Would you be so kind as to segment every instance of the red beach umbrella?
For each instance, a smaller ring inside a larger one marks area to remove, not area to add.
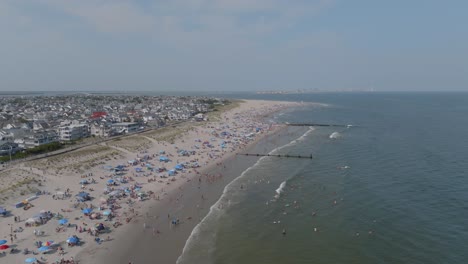
[[[9,248],[9,246],[7,245],[0,245],[0,250],[5,250]]]

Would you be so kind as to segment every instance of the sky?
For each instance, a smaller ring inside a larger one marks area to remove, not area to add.
[[[247,91],[312,89],[329,90],[423,91],[468,90],[468,1],[463,0],[260,0],[76,0],[0,0],[0,91]]]

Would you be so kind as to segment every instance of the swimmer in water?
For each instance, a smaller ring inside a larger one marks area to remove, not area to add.
[[[286,235],[286,230],[284,228],[282,232],[283,236]]]

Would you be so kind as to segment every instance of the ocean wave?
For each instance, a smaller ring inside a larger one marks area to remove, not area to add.
[[[292,146],[304,140],[311,132],[315,131],[315,128],[313,127],[309,127],[309,130],[308,130],[302,135],[298,138],[294,140],[293,140],[287,144],[284,145],[280,147],[276,148],[269,153],[270,154],[276,154],[278,150],[280,150],[284,148]]]
[[[334,132],[328,137],[331,139],[336,139],[342,136],[341,135],[339,132]]]
[[[184,263],[186,254],[193,246],[202,242],[209,243],[214,243],[215,239],[200,239],[200,236],[205,229],[209,230],[211,222],[216,221],[221,216],[224,207],[223,205],[230,202],[228,195],[232,192],[240,190],[240,184],[238,184],[245,176],[248,172],[260,165],[264,160],[272,157],[264,156],[257,160],[258,161],[244,171],[236,178],[228,184],[225,187],[221,196],[216,203],[211,206],[207,215],[195,226],[186,242],[181,254],[177,259],[176,264]],[[276,148],[269,152],[269,154],[273,154],[280,150],[293,145],[302,140],[315,129],[311,127],[305,133],[298,138],[282,146]],[[281,193],[286,185],[286,181],[284,181],[276,191],[278,196]],[[209,249],[214,250],[215,248],[214,244],[206,244],[206,248]],[[213,232],[210,232],[215,236],[217,235]]]
[[[284,190],[284,189],[286,186],[287,181],[283,181],[280,185],[278,189],[275,190],[276,193],[275,198],[278,199],[279,199],[279,198],[282,192],[283,194]]]

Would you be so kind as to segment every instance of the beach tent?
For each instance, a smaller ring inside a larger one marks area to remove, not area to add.
[[[59,225],[64,225],[68,223],[68,219],[64,219],[66,218],[62,219],[61,219],[58,221]]]
[[[46,212],[42,212],[41,210],[41,212],[33,216],[35,218],[40,218],[38,219],[42,218],[46,218],[44,219],[48,218],[48,214]]]
[[[74,244],[78,244],[80,240],[79,239],[79,238],[75,236],[73,236],[69,237],[66,241],[67,243]]]
[[[0,245],[6,244],[7,242],[7,240],[0,240]]]
[[[40,224],[41,222],[40,218],[36,217],[31,217],[33,218],[30,218],[26,220],[26,224],[32,225],[36,224]]]
[[[184,168],[182,164],[177,164],[175,167],[176,170],[182,170]]]
[[[17,203],[16,202],[15,207],[18,208],[25,206],[27,203],[27,201],[23,201],[21,202]]]
[[[0,208],[0,215],[6,216],[7,212],[5,208],[1,207]]]
[[[103,213],[101,213],[105,216],[108,216],[112,214],[113,213],[109,210],[105,210],[107,211],[103,211]]]
[[[174,170],[169,170],[168,173],[169,176],[174,176],[176,173],[176,171]]]
[[[65,197],[65,193],[60,191],[58,191],[58,193],[57,191],[55,195],[58,197],[64,198]]]
[[[110,194],[109,192],[109,196],[119,196],[121,194],[119,190],[114,190],[116,191],[112,191]]]
[[[119,178],[118,181],[122,183],[127,183],[128,182],[126,178]]]
[[[25,263],[33,263],[37,262],[37,258],[31,257],[26,259],[25,258]]]
[[[169,158],[165,156],[160,156],[159,159],[160,162],[168,162],[169,160]]]
[[[5,250],[11,247],[5,244],[4,245],[0,245],[0,250]]]
[[[91,199],[90,194],[86,192],[80,192],[76,195],[77,199],[77,200],[82,201],[86,201]]]
[[[92,208],[86,208],[81,211],[85,214],[89,214],[94,210]]]
[[[163,150],[159,151],[159,154],[165,154],[165,152],[166,151]]]
[[[49,246],[52,246],[54,243],[54,241],[49,240],[51,241],[46,241],[43,245],[51,247]]]
[[[83,180],[82,180],[78,183],[83,184],[88,184],[89,182],[85,179]]]
[[[142,172],[144,170],[140,167],[138,167],[134,169],[136,170],[134,171],[138,172]]]
[[[42,252],[46,252],[50,250],[50,247],[46,246],[43,246],[37,249],[39,250],[37,251]]]
[[[112,179],[108,179],[110,180],[107,180],[107,184],[110,185],[114,184],[116,182]]]
[[[95,228],[99,231],[101,231],[105,229],[105,226],[101,223],[97,224],[96,223]]]

